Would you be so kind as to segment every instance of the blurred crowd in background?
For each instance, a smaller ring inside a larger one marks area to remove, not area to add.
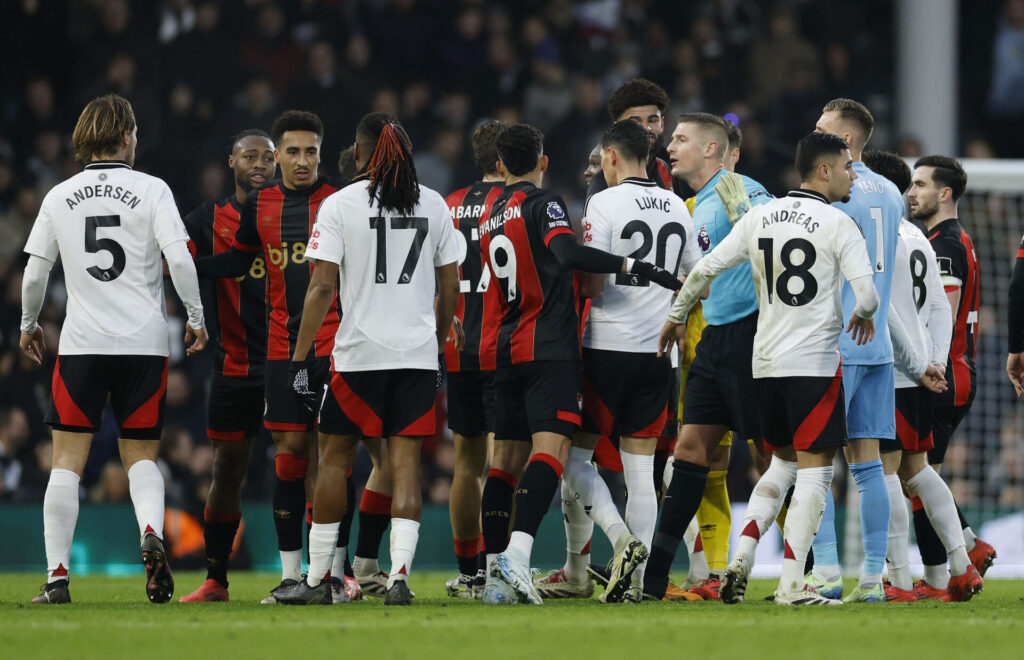
[[[250,127],[267,130],[281,110],[296,108],[318,112],[326,127],[320,169],[336,176],[339,152],[351,143],[358,118],[372,109],[397,114],[412,138],[420,181],[444,194],[478,178],[468,141],[482,118],[529,122],[544,130],[551,166],[544,184],[563,194],[574,213],[582,211],[583,171],[589,153],[610,121],[604,104],[611,90],[630,78],[642,75],[665,87],[670,97],[666,133],[680,111],[735,112],[745,137],[738,169],[779,195],[792,184],[792,145],[813,127],[825,100],[838,96],[857,98],[873,110],[878,126],[871,146],[921,156],[920,139],[894,133],[894,10],[891,1],[760,0],[204,0],[5,0],[0,7],[0,192],[0,501],[41,501],[52,448],[43,421],[66,296],[58,266],[52,275],[43,320],[49,361],[36,371],[17,353],[23,247],[42,198],[50,187],[80,170],[69,151],[71,130],[85,101],[113,91],[131,100],[139,123],[136,168],[167,180],[183,215],[200,204],[232,193],[226,158],[230,136]],[[961,105],[961,155],[972,157],[1024,157],[1024,0],[979,0],[961,3],[962,38],[995,46],[961,48],[961,93],[973,99]],[[166,427],[161,454],[170,505],[201,512],[213,456],[205,436],[205,395],[210,369],[209,355],[185,361],[180,343],[174,340],[168,381]],[[96,437],[83,482],[89,501],[127,501],[127,481],[116,455],[116,430],[110,418]],[[454,453],[442,418],[439,434],[424,445],[425,501],[446,503]],[[258,442],[244,496],[249,499],[269,498],[272,447],[265,437]],[[741,468],[729,483],[733,500],[745,500],[753,481]],[[167,302],[175,338],[183,334],[182,310],[171,294]],[[961,502],[984,497],[983,492],[957,492]],[[992,361],[1002,356],[1001,339],[989,346]],[[1006,436],[1022,437],[1015,414]],[[1020,482],[1010,504],[1024,503]]]

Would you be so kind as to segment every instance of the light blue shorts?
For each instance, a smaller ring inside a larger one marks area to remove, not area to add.
[[[843,381],[846,401],[848,434],[849,438],[869,438],[894,440],[896,436],[895,421],[895,392],[893,363],[877,365],[851,365],[843,364]]]

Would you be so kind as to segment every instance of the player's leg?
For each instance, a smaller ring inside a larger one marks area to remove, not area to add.
[[[886,559],[887,579],[883,585],[886,601],[908,602],[916,600],[913,589],[913,581],[909,567],[909,516],[906,501],[898,473],[904,451],[883,445],[881,456],[887,489],[890,501],[890,516]]]
[[[731,521],[731,509],[727,486],[727,478],[733,434],[731,432],[726,434],[719,446],[715,448],[709,461],[709,474],[703,498],[697,512],[696,517],[700,531],[701,545],[709,571],[709,577],[689,589],[705,600],[718,600],[722,574],[728,562]]]
[[[643,545],[646,550],[652,546],[657,519],[658,509],[657,495],[653,486],[654,456],[658,440],[656,436],[641,437],[623,436],[620,441],[620,453],[623,464],[623,473],[628,495],[625,512],[625,522],[630,531]],[[647,562],[640,561],[631,577],[631,600],[638,601],[642,598],[643,578]],[[647,435],[640,431],[637,435]]]
[[[520,477],[531,452],[531,445],[528,441],[509,439],[500,439],[497,435],[493,443],[491,467],[488,472],[482,494],[482,532],[486,565],[490,565],[496,555],[504,551],[508,544],[515,491]]]
[[[375,597],[383,598],[386,592],[388,574],[379,568],[378,559],[382,540],[389,527],[392,515],[392,480],[386,443],[379,437],[364,439],[373,467],[363,491],[359,504],[359,528],[355,556],[353,562],[353,572],[364,594]]]

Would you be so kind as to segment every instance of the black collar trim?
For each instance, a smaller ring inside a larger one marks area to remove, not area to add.
[[[125,169],[133,169],[126,161],[116,160],[100,160],[98,161],[93,161],[85,165],[86,170],[116,169],[120,168]]]
[[[802,189],[795,189],[788,192],[787,196],[792,197],[799,197],[815,199],[825,204],[829,204],[828,199],[822,194],[812,190]]]
[[[657,184],[653,181],[646,179],[638,177],[626,177],[619,182],[622,183],[630,183],[646,187],[657,187]]]

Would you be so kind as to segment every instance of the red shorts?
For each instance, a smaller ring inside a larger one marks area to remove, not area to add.
[[[145,440],[159,440],[162,431],[167,379],[168,358],[161,356],[118,355],[63,355],[58,357],[53,374],[53,401],[45,420],[53,429],[81,433],[94,433],[99,429],[108,395],[121,438]]]

